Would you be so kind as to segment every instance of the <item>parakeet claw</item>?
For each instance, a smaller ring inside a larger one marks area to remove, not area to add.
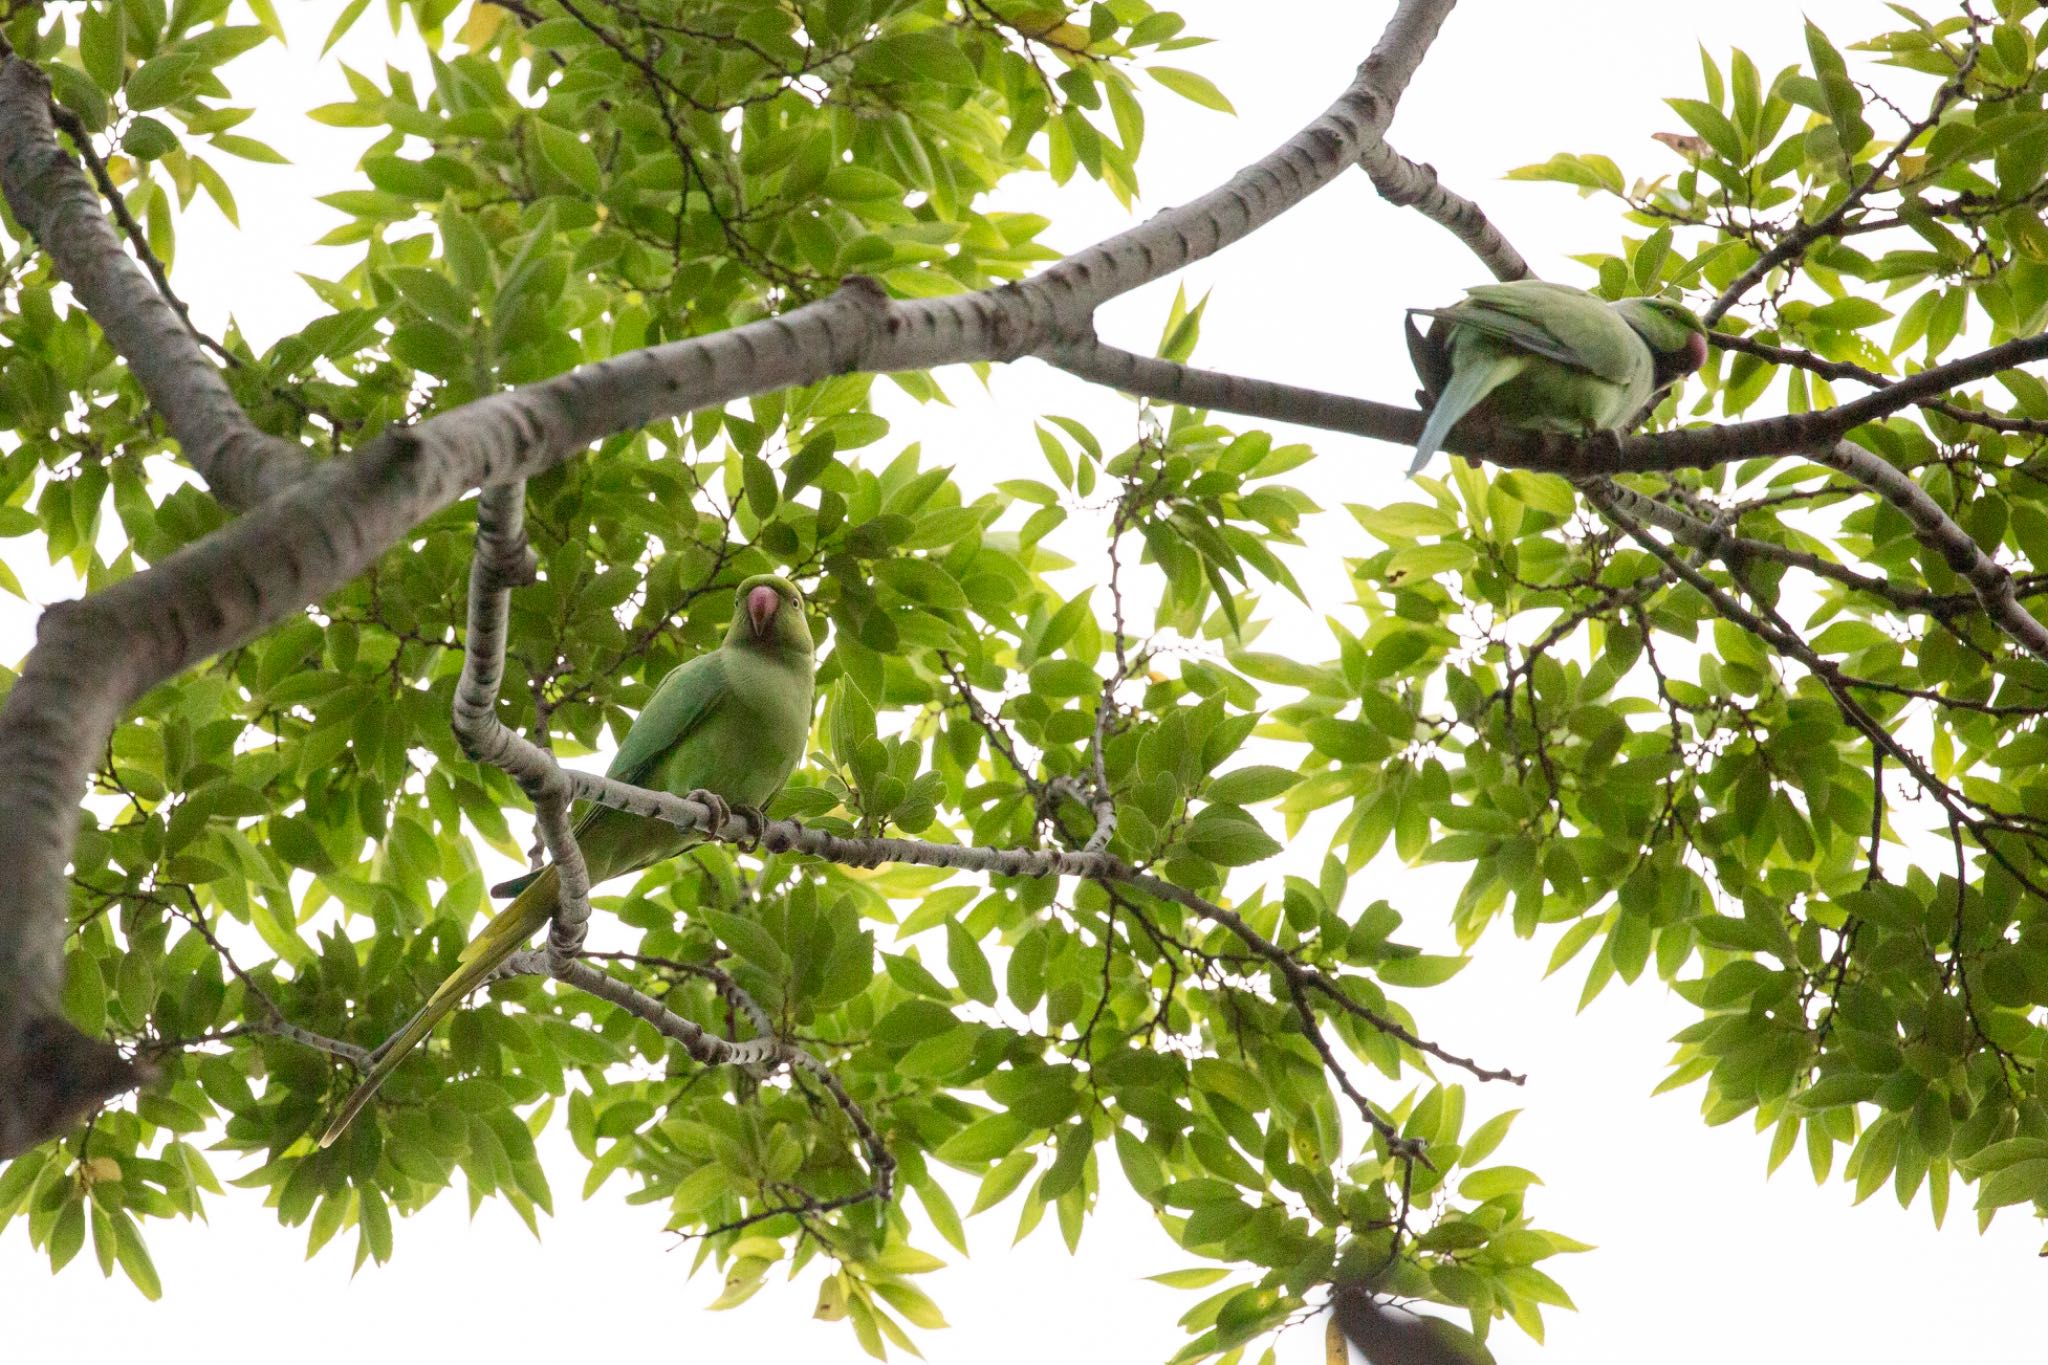
[[[748,827],[747,836],[735,844],[737,850],[750,853],[759,850],[765,836],[769,821],[761,809],[746,805],[732,806],[732,813],[740,818]]]
[[[715,835],[730,819],[732,812],[732,806],[717,794],[704,788],[696,788],[688,792],[685,799],[705,805],[714,813],[707,831]]]

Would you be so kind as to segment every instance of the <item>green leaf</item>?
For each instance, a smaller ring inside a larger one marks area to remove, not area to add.
[[[161,1282],[138,1228],[132,1218],[124,1211],[116,1210],[111,1213],[115,1242],[114,1251],[120,1265],[130,1280],[146,1299],[156,1301],[162,1297]]]
[[[1581,155],[1559,153],[1545,163],[1520,167],[1509,171],[1505,179],[1521,181],[1555,181],[1574,185],[1588,191],[1597,190],[1617,195],[1624,194],[1625,181],[1618,165],[1608,157],[1593,154]]]
[[[1852,297],[1836,300],[1815,309],[1806,318],[1806,326],[1845,330],[1858,330],[1889,319],[1893,316],[1891,312],[1872,300]]]
[[[1041,930],[1028,933],[1012,948],[1006,970],[1006,989],[1013,1003],[1020,1009],[1028,1011],[1036,1008],[1044,993],[1047,950],[1046,936]]]
[[[319,873],[335,870],[332,859],[309,823],[301,818],[274,815],[266,822],[270,846],[292,866]]]
[[[86,1217],[84,1202],[75,1193],[65,1199],[57,1215],[45,1245],[50,1259],[53,1272],[60,1270],[74,1258],[84,1243]]]
[[[1460,1182],[1459,1193],[1465,1199],[1483,1201],[1505,1195],[1518,1194],[1531,1185],[1543,1183],[1535,1174],[1521,1168],[1503,1166],[1474,1171]]]
[[[772,516],[779,500],[779,496],[773,471],[767,463],[756,454],[743,455],[741,460],[744,491],[750,508],[759,519],[765,520]]]
[[[1205,789],[1205,794],[1211,801],[1242,806],[1272,799],[1293,787],[1301,780],[1301,775],[1291,770],[1267,765],[1253,765],[1221,775],[1211,780]]]
[[[199,58],[190,52],[171,52],[149,59],[130,74],[122,89],[128,107],[133,110],[145,110],[172,103],[182,98],[193,88],[195,75],[200,66]]]
[[[1028,1135],[1029,1130],[1009,1113],[995,1113],[980,1118],[940,1144],[931,1154],[938,1159],[953,1165],[978,1167],[990,1161],[1010,1156]]]
[[[1234,867],[1259,862],[1280,852],[1282,847],[1257,822],[1237,808],[1211,805],[1199,813],[1183,836],[1184,844],[1198,856],[1221,866]]]
[[[1196,73],[1167,66],[1154,66],[1146,68],[1148,74],[1169,90],[1203,107],[1221,112],[1235,114],[1232,104],[1211,81]]]
[[[545,121],[536,123],[538,145],[546,162],[578,189],[589,195],[597,195],[603,187],[602,171],[594,151],[575,134]]]
[[[260,25],[267,34],[282,45],[288,40],[271,0],[247,0],[250,10]]]
[[[1689,99],[1669,99],[1665,102],[1686,121],[1709,145],[1718,157],[1732,164],[1740,165],[1745,161],[1740,137],[1735,128],[1719,110],[1712,105]]]
[[[937,979],[932,973],[913,957],[883,953],[882,957],[885,969],[890,978],[905,989],[931,1000],[950,1002],[953,998],[953,991]]]
[[[948,966],[964,993],[971,999],[990,1005],[996,1004],[997,992],[989,962],[972,934],[958,921],[949,919],[946,924]]]
[[[1873,139],[1873,131],[1862,117],[1862,96],[1849,76],[1842,57],[1821,29],[1809,21],[1804,25],[1807,46],[1821,90],[1824,110],[1834,126],[1841,151],[1850,159]]]
[[[2048,1196],[2048,1159],[2037,1158],[2024,1161],[1996,1170],[1984,1179],[1980,1187],[1977,1205],[1978,1209],[1993,1209],[2009,1205],[2035,1201]]]
[[[885,59],[900,63],[910,74],[935,81],[943,85],[971,87],[978,83],[978,73],[951,35],[945,29],[934,28],[911,32],[890,34],[871,45],[866,54],[872,59]]]
[[[167,124],[143,114],[132,120],[122,139],[122,149],[139,160],[154,160],[177,148],[179,140]]]
[[[826,197],[837,201],[857,203],[882,200],[900,201],[904,194],[903,186],[888,176],[866,167],[849,164],[834,165],[826,177],[823,186]]]
[[[1001,1160],[983,1179],[969,1213],[970,1218],[998,1204],[1008,1197],[1035,1167],[1036,1158],[1031,1152],[1013,1152]]]
[[[82,9],[78,22],[78,45],[81,63],[102,100],[120,87],[126,46],[126,11],[122,6]]]
[[[393,267],[386,276],[398,289],[402,297],[428,317],[458,332],[468,327],[473,319],[470,302],[456,285],[438,271],[411,267]]]
[[[829,433],[807,440],[784,466],[784,496],[793,496],[798,490],[813,483],[832,463],[836,448],[836,440]]]
[[[771,976],[780,979],[788,975],[791,963],[788,956],[764,927],[752,919],[731,912],[701,907],[699,912],[723,941],[745,960],[759,966]]]
[[[1347,508],[1364,529],[1388,544],[1403,543],[1424,536],[1446,536],[1460,533],[1460,523],[1454,515],[1442,508],[1426,504],[1404,502],[1375,507],[1347,503]]]
[[[262,141],[240,135],[222,132],[212,135],[211,145],[222,151],[239,158],[269,164],[289,164],[289,159]]]
[[[463,334],[439,322],[428,320],[402,324],[394,330],[389,345],[393,357],[417,370],[445,379],[459,378],[467,373],[472,359],[472,343]]]
[[[1850,1072],[1844,1072],[1826,1076],[1793,1098],[1802,1109],[1815,1110],[1855,1104],[1873,1099],[1884,1080],[1881,1076]]]
[[[1318,717],[1303,723],[1304,734],[1317,751],[1345,763],[1376,763],[1392,752],[1392,745],[1387,738],[1363,722],[1324,717]]]
[[[1513,1121],[1521,1111],[1510,1110],[1490,1118],[1479,1125],[1464,1142],[1460,1160],[1468,1166],[1476,1165],[1492,1153],[1504,1138]]]
[[[1378,965],[1374,970],[1379,979],[1389,985],[1409,987],[1430,987],[1448,980],[1464,968],[1469,959],[1462,957],[1417,954],[1412,956],[1392,958]]]
[[[933,1226],[948,1243],[965,1256],[968,1249],[960,1217],[951,1199],[936,1180],[926,1179],[912,1183]]]
[[[968,599],[956,580],[935,561],[915,558],[877,560],[872,569],[875,579],[914,602],[937,608],[960,609],[968,606]]]

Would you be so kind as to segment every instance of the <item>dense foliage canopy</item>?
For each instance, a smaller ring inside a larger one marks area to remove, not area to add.
[[[337,1147],[314,1143],[362,1060],[446,975],[486,901],[483,847],[524,863],[519,785],[464,755],[448,722],[463,653],[476,502],[447,507],[346,590],[145,695],[111,734],[74,853],[65,1017],[155,1063],[160,1079],[0,1171],[0,1209],[61,1267],[86,1246],[155,1293],[143,1226],[251,1186],[317,1249],[349,1233],[357,1263],[394,1254],[394,1220],[460,1184],[537,1222],[555,1198],[533,1139],[562,1124],[588,1165],[573,1180],[649,1206],[722,1268],[731,1305],[791,1263],[818,1262],[819,1305],[878,1355],[941,1318],[913,1279],[997,1204],[1077,1242],[1104,1181],[1127,1181],[1192,1258],[1189,1358],[1236,1355],[1339,1284],[1361,1281],[1541,1333],[1540,1307],[1570,1302],[1541,1264],[1580,1245],[1532,1223],[1505,1113],[1467,1120],[1468,1062],[1410,1015],[1411,997],[1462,964],[1404,945],[1397,901],[1353,881],[1377,857],[1459,864],[1458,938],[1554,926],[1586,996],[1652,972],[1698,1007],[1667,1085],[1706,1082],[1710,1123],[1749,1117],[1783,1158],[1944,1211],[1959,1179],[1982,1210],[2048,1202],[2048,784],[2048,660],[2025,604],[2048,583],[2048,386],[2020,365],[2048,353],[2048,119],[2035,4],[2000,0],[1840,46],[1809,28],[1809,62],[1768,76],[1740,52],[1705,56],[1676,173],[1645,178],[1591,153],[1516,172],[1612,197],[1629,225],[1618,248],[1585,256],[1604,295],[1682,295],[1718,327],[1716,359],[1656,414],[1667,426],[1830,409],[1846,385],[1893,397],[1801,456],[1739,443],[1670,471],[1595,478],[1461,461],[1393,505],[1349,509],[1371,541],[1341,579],[1295,580],[1303,519],[1344,514],[1339,476],[1298,487],[1317,450],[1189,406],[1151,404],[1121,433],[1046,414],[1042,469],[990,481],[875,411],[882,388],[941,402],[932,372],[851,373],[631,430],[529,482],[525,517],[540,573],[513,593],[503,721],[568,758],[607,753],[664,672],[718,640],[743,577],[784,571],[809,595],[823,644],[814,752],[769,814],[845,836],[1100,853],[1156,878],[1017,876],[709,845],[598,895],[595,965],[713,1035],[797,1043],[833,1078],[689,1062],[643,1014],[541,978],[502,981],[405,1065]],[[209,338],[255,424],[324,455],[593,361],[782,314],[865,274],[901,300],[989,288],[1055,259],[1046,218],[988,207],[1005,178],[1041,170],[1137,194],[1143,96],[1228,104],[1179,54],[1198,40],[1143,0],[392,0],[408,38],[315,119],[375,134],[354,176],[326,197],[360,263],[314,287],[326,311],[267,350]],[[6,222],[0,532],[101,588],[217,531],[231,514],[184,474],[141,386],[17,221]],[[118,191],[137,250],[167,264],[193,195],[235,212],[215,160],[278,154],[236,131],[235,71],[283,36],[270,0],[98,0],[14,8],[5,40],[47,75],[69,137]],[[1325,661],[1260,652],[1257,636],[1281,593],[1331,613]],[[1329,837],[1302,877],[1256,871],[1305,825]],[[1896,379],[1994,344],[1976,370],[1894,395]],[[1202,309],[1167,318],[1160,357],[1188,361]]]

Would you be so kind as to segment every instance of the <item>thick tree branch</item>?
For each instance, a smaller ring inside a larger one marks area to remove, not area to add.
[[[2048,628],[2019,601],[2012,573],[1978,546],[1970,534],[1904,472],[1877,455],[1847,441],[1836,441],[1810,457],[1867,485],[1908,519],[1924,543],[1939,554],[1948,566],[1968,583],[1994,624],[2035,657],[2048,662]]]
[[[1289,423],[1411,445],[1421,431],[1425,415],[1410,409],[1360,398],[1213,371],[1137,354],[1101,342],[1092,335],[1060,338],[1037,351],[1038,358],[1077,377],[1131,394],[1196,408]]]
[[[535,803],[538,833],[558,876],[556,907],[550,926],[548,958],[557,967],[574,957],[584,940],[590,910],[588,870],[568,820],[569,798],[551,754],[502,725],[494,711],[502,680],[511,588],[534,581],[535,561],[524,531],[524,480],[488,487],[479,498],[477,543],[470,580],[464,662],[452,710],[452,726],[466,755],[509,772]]]
[[[1470,249],[1498,280],[1508,281],[1530,278],[1533,273],[1526,261],[1505,238],[1476,203],[1443,187],[1433,166],[1408,160],[1382,141],[1371,144],[1359,161],[1382,198],[1397,206],[1410,207],[1453,234]]]
[[[128,255],[104,215],[92,183],[58,144],[51,116],[48,81],[32,63],[11,56],[0,60],[0,187],[16,217],[34,237],[117,352],[215,496],[231,508],[250,508],[302,477],[313,466],[310,457],[296,444],[260,431],[250,422],[180,314]]]
[[[1604,432],[1585,437],[1497,428],[1478,421],[1461,424],[1446,441],[1445,450],[1502,467],[1560,474],[1578,480],[1599,475],[1712,468],[1729,462],[1773,455],[1804,455],[1839,468],[1838,455],[1812,453],[1831,450],[1853,428],[1922,404],[1958,387],[2048,356],[2048,333],[2022,338],[1945,365],[1932,367],[1840,406],[1737,423],[1622,436]],[[1055,336],[1036,349],[1040,358],[1075,375],[1131,393],[1200,408],[1298,424],[1407,445],[1419,437],[1425,414],[1390,404],[1196,368],[1121,350],[1082,333]],[[1886,487],[1864,480],[1890,500]],[[1901,506],[1920,525],[1921,514]]]

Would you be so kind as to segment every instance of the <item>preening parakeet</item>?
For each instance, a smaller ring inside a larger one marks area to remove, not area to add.
[[[1411,477],[1423,467],[1459,420],[1478,408],[1506,427],[1576,433],[1619,429],[1627,425],[1662,388],[1705,363],[1706,331],[1696,316],[1679,304],[1659,298],[1630,298],[1612,304],[1571,286],[1526,280],[1477,286],[1450,308],[1410,310],[1409,350],[1431,409],[1409,470]],[[1425,335],[1412,321],[1417,314],[1435,319]]]
[[[760,808],[778,793],[804,753],[811,725],[815,670],[814,647],[800,591],[782,576],[759,575],[740,584],[731,625],[720,647],[679,665],[663,679],[625,736],[606,774],[616,780],[681,795],[706,790],[736,807]],[[468,994],[550,920],[557,902],[557,871],[551,866],[492,888],[495,895],[517,895],[463,951],[459,966],[412,1019],[382,1047],[368,1075],[346,1101],[322,1137],[323,1147],[333,1142],[407,1054]],[[591,806],[573,827],[593,885],[672,857],[701,839],[668,823],[603,806]]]

